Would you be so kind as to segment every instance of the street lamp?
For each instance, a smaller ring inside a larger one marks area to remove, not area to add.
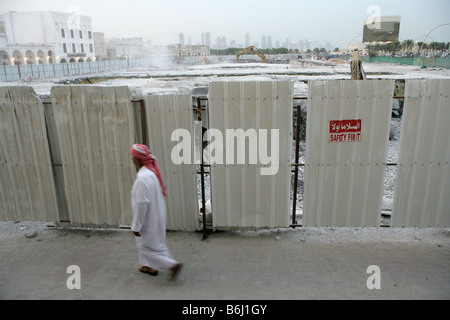
[[[309,45],[308,49],[312,50],[311,49],[312,45],[314,42],[320,42],[317,40],[313,40],[313,41],[309,43]]]
[[[450,23],[446,23],[439,25],[435,27],[428,33],[423,42],[420,48],[419,52],[420,54],[423,46],[423,45],[428,37],[432,32],[438,28],[446,25],[450,25]]]
[[[343,40],[344,39],[341,39],[337,41],[332,44],[330,44],[332,43],[323,39],[320,39],[320,41],[323,41],[326,45],[328,47],[328,51],[331,52],[333,49],[334,51],[334,45],[335,45],[339,42]]]
[[[333,50],[334,50],[337,43],[339,43],[339,42],[344,40],[345,39],[341,39],[339,40],[338,40],[332,44],[330,49]]]
[[[347,51],[350,45],[353,40],[358,38],[359,36],[359,35],[355,37],[350,40],[347,46]]]
[[[392,34],[394,32],[390,31],[392,32],[388,32],[383,34],[373,42],[375,42],[375,43],[379,41],[377,40],[379,40],[383,37],[388,34]]]

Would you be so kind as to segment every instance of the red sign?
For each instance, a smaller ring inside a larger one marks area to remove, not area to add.
[[[356,142],[361,141],[362,119],[351,119],[349,120],[334,120],[330,121],[329,136],[330,142],[333,143],[352,142]]]

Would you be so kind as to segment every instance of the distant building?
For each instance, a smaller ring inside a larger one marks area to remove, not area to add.
[[[201,34],[202,39],[201,43],[202,45],[210,47],[211,46],[210,33],[208,32],[204,33]]]
[[[186,44],[185,43],[185,37],[183,33],[181,33],[177,36],[179,37],[179,41],[178,43],[182,45]]]
[[[363,43],[375,43],[380,42],[384,43],[389,42],[394,42],[399,40],[400,26],[401,16],[378,16],[376,17],[372,17],[364,21],[363,38]]]
[[[210,47],[201,45],[184,45],[177,44],[173,45],[169,45],[165,47],[164,52],[169,56],[188,57],[201,56],[205,56],[210,55]]]
[[[261,40],[262,44],[261,49],[267,49],[267,44],[266,37],[264,34],[261,38]]]
[[[306,50],[311,49],[310,46],[311,44],[309,40],[307,39],[305,39],[304,44],[304,51],[308,51]]]
[[[124,59],[130,59],[143,58],[147,56],[147,53],[144,49],[144,42],[142,38],[135,37],[133,38],[114,38],[106,40],[107,60]]]
[[[108,60],[106,40],[105,39],[105,34],[100,32],[94,32],[93,35],[94,40],[95,56],[96,60],[99,61]]]
[[[12,12],[4,13],[0,21],[0,58],[3,65],[43,64],[77,62],[85,62],[95,60],[94,42],[92,28],[92,22],[90,17],[68,13],[49,11],[25,12]]]
[[[219,36],[218,35],[216,44],[214,48],[217,49],[226,49],[228,47],[227,42],[227,38],[224,36]]]
[[[5,65],[9,65],[10,63],[9,53],[4,49],[7,49],[7,42],[6,33],[5,29],[4,16],[0,15],[0,64]]]

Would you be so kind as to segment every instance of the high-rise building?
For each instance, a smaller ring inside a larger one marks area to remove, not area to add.
[[[227,40],[225,36],[218,36],[217,39],[216,45],[216,49],[226,49],[227,47]]]
[[[185,40],[184,35],[183,33],[180,33],[178,37],[179,37],[179,44],[183,45],[185,44]]]
[[[209,46],[209,47],[211,46],[210,33],[208,32],[204,33],[201,34],[202,39],[201,44],[204,46]]]
[[[304,51],[304,42],[305,41],[301,40],[299,42],[299,49],[300,51]]]
[[[304,49],[306,52],[309,48],[310,50],[310,45],[311,45],[310,41],[307,39],[305,39],[304,44]]]
[[[365,20],[364,22],[363,35],[362,43],[391,42],[398,41],[399,39],[400,26],[401,16],[376,16]]]

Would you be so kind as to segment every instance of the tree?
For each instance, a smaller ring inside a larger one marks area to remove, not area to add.
[[[439,43],[434,41],[430,43],[429,48],[434,52],[436,49],[437,51],[439,47]]]
[[[419,42],[417,43],[418,47],[418,51],[417,52],[420,57],[421,53],[422,52],[420,52],[423,47],[424,43],[425,42]]]
[[[387,46],[388,50],[391,54],[395,54],[400,48],[401,50],[401,45],[399,41],[395,41],[393,42],[388,44]]]
[[[376,45],[367,45],[366,48],[368,51],[369,57],[374,57],[378,56],[378,51]]]
[[[406,40],[404,40],[402,44],[403,48],[408,52],[411,52],[413,47],[414,47],[414,40],[410,39]]]
[[[418,43],[419,47],[419,52],[418,52],[420,56],[424,55],[424,54],[428,48],[428,44],[423,42],[420,42]]]

